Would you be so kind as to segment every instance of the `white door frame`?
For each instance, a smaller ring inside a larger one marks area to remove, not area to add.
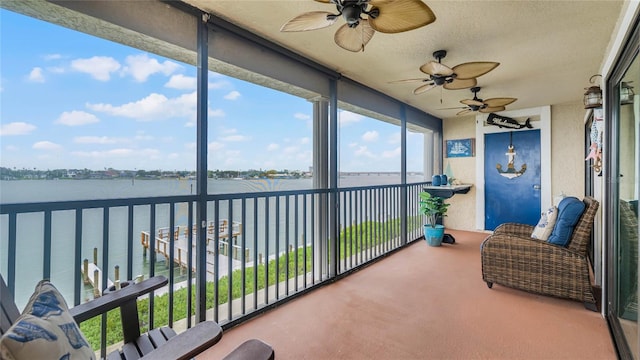
[[[516,119],[522,124],[528,117],[534,129],[540,130],[541,190],[541,209],[546,209],[550,207],[552,203],[551,178],[551,122],[550,105],[541,107],[518,110],[500,112],[500,115]],[[502,128],[492,125],[484,125],[489,114],[478,114],[476,118],[476,226],[477,230],[484,230],[485,226],[485,175],[484,170],[485,166],[484,147],[484,135],[491,133],[509,132],[514,129]]]

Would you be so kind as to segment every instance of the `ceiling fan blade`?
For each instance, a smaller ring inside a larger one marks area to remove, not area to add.
[[[366,19],[360,20],[360,24],[356,27],[352,28],[347,24],[345,24],[338,29],[335,34],[334,39],[337,45],[347,50],[354,52],[364,51],[364,47],[372,38],[375,32]]]
[[[425,73],[431,75],[435,75],[448,76],[453,74],[454,72],[453,70],[445,65],[440,63],[436,61],[431,61],[424,64],[420,67],[420,70]]]
[[[462,115],[466,114],[471,113],[474,111],[470,109],[466,109],[459,112],[455,114],[458,115]]]
[[[370,5],[379,9],[380,14],[375,18],[369,16],[369,20],[374,30],[385,33],[399,33],[415,29],[429,24],[435,21],[436,17],[430,8],[422,0],[370,0]]]
[[[456,78],[450,83],[445,83],[443,87],[449,90],[453,90],[464,89],[473,87],[477,85],[477,81],[475,78],[467,79],[463,79],[463,80]]]
[[[453,71],[457,74],[457,79],[463,80],[466,79],[475,78],[485,74],[496,68],[500,64],[496,62],[470,62],[457,65],[458,66],[453,67]]]
[[[487,106],[488,107],[502,107],[510,104],[516,101],[518,99],[514,98],[492,98],[484,101],[484,102]]]
[[[480,110],[481,113],[488,113],[504,111],[506,108],[503,106],[499,106],[501,107],[488,107]]]
[[[436,83],[429,83],[431,84],[426,84],[419,87],[414,90],[413,93],[417,95],[423,93],[432,89],[437,86],[434,84]]]
[[[421,78],[417,78],[413,79],[407,79],[392,81],[388,82],[389,84],[396,83],[407,83],[422,82],[426,82],[430,80],[431,79]]]
[[[463,107],[456,107],[444,108],[440,108],[436,110],[446,110],[463,109],[467,109],[469,108],[465,106]]]
[[[477,100],[469,99],[466,99],[459,101],[463,104],[471,106],[482,106],[485,104],[482,102]]]
[[[327,15],[333,15],[333,13],[321,11],[310,12],[304,13],[293,18],[283,25],[280,30],[282,32],[293,32],[314,30],[324,28],[330,26],[336,22],[337,17],[328,20]]]

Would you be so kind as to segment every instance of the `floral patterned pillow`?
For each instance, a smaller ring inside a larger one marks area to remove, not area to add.
[[[558,213],[558,209],[554,206],[543,212],[542,211],[541,217],[538,223],[535,227],[531,237],[536,239],[543,240],[547,240],[551,234],[555,225]]]
[[[21,315],[7,332],[0,339],[0,358],[5,359],[95,359],[95,355],[70,313],[64,299],[55,287],[50,282],[43,280],[38,283],[34,292]]]

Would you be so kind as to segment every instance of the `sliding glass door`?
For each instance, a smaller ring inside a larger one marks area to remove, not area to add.
[[[621,358],[638,358],[638,241],[640,229],[638,223],[638,201],[640,193],[640,95],[636,95],[634,89],[640,82],[640,36],[637,28],[627,46],[613,74],[608,83],[610,111],[604,121],[610,120],[607,128],[610,145],[605,149],[611,152],[606,158],[610,161],[607,192],[611,199],[608,203],[608,222],[611,226],[607,231],[609,244],[608,271],[608,306],[607,313]]]

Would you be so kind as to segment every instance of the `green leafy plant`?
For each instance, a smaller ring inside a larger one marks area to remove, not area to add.
[[[424,191],[419,194],[420,198],[419,204],[420,208],[420,213],[426,216],[426,224],[434,228],[436,224],[438,217],[445,216],[448,209],[449,204],[444,203],[444,199],[437,196],[433,196],[429,193]]]

